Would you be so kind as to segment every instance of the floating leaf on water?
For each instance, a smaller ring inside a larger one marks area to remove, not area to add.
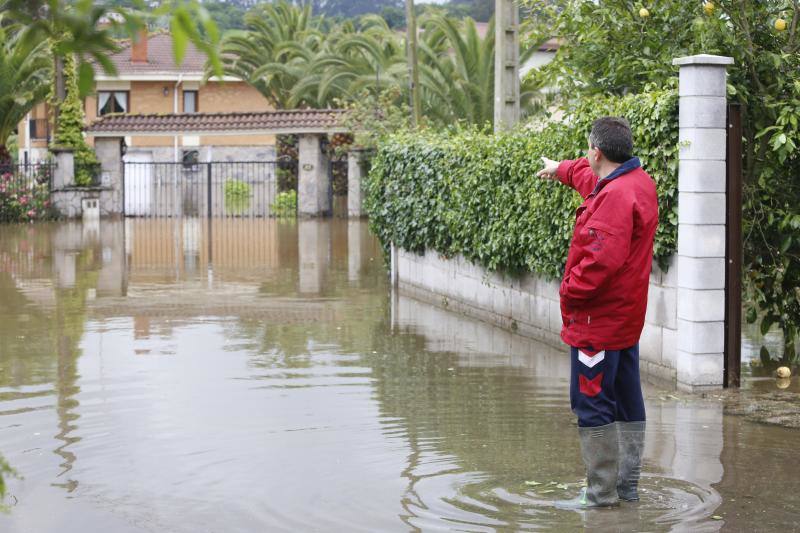
[[[562,483],[557,485],[557,488],[564,490],[567,490],[569,487],[569,485],[564,483]]]
[[[548,484],[551,485],[556,485],[559,483],[556,481],[552,481]]]
[[[546,494],[555,492],[555,490],[553,489],[549,489],[539,492],[542,494]]]
[[[536,486],[541,485],[541,483],[536,481],[525,481],[525,484],[529,486]]]
[[[722,520],[723,518],[723,517],[718,515],[715,515],[711,516],[711,519],[716,520]]]

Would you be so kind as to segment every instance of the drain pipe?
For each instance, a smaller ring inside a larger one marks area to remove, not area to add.
[[[183,74],[179,73],[174,89],[173,108],[173,114],[178,114],[178,88],[182,82],[182,78]],[[178,137],[176,134],[173,138],[174,144],[174,162],[177,163],[179,162],[178,157]]]
[[[32,162],[31,151],[31,125],[30,127],[31,119],[30,111],[26,116],[26,124],[27,128],[25,134],[26,141],[25,142],[25,152],[26,154],[25,163]]]

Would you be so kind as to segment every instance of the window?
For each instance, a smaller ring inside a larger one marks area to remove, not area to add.
[[[183,93],[183,113],[196,113],[198,109],[198,91],[194,90],[184,90]]]
[[[126,113],[129,111],[128,106],[128,91],[98,91],[98,115],[100,116],[112,113]]]

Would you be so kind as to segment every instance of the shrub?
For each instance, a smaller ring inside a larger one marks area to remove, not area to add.
[[[94,151],[88,144],[83,135],[83,130],[85,119],[82,100],[79,95],[78,80],[75,59],[71,56],[65,56],[64,61],[64,74],[66,89],[65,99],[60,103],[57,127],[54,137],[56,146],[71,148],[74,150],[75,173],[75,184],[79,186],[89,186],[93,184],[99,167],[99,163]]]
[[[624,116],[631,122],[636,145],[635,152],[657,184],[660,204],[660,221],[654,253],[662,268],[667,269],[667,261],[677,248],[677,179],[678,145],[677,94],[672,89],[614,98],[588,98],[567,114],[564,123],[548,123],[540,131],[520,130],[509,133],[493,134],[473,128],[441,131],[402,131],[387,138],[379,146],[367,180],[366,206],[373,230],[386,248],[391,241],[405,249],[417,252],[432,249],[446,256],[462,254],[468,259],[489,269],[513,272],[532,271],[554,279],[562,274],[574,221],[574,211],[581,201],[577,193],[559,184],[539,179],[534,174],[542,168],[541,155],[556,159],[575,158],[585,154],[591,123],[597,116],[609,115]]]
[[[25,222],[50,218],[52,214],[50,204],[48,183],[30,183],[25,180],[21,182],[10,173],[5,173],[0,176],[0,222]]]
[[[291,218],[296,217],[297,207],[297,193],[293,190],[285,191],[278,194],[275,201],[271,206],[271,211],[273,215],[282,218]]]
[[[240,214],[249,208],[251,195],[251,185],[239,180],[228,179],[225,183],[224,190],[225,208],[227,212],[234,214]]]

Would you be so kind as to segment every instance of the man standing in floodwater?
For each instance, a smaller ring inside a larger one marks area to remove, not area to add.
[[[641,167],[639,159],[633,156],[632,134],[628,122],[624,118],[604,117],[593,122],[586,157],[558,162],[543,157],[544,169],[537,173],[540,177],[557,180],[575,189],[585,200],[576,212],[576,221],[560,291],[562,322],[561,338],[571,347],[570,405],[578,418],[581,451],[587,472],[587,486],[576,499],[556,502],[557,507],[581,508],[616,505],[620,500],[637,501],[645,425],[645,411],[640,381],[638,344],[644,323],[655,233],[658,225],[658,202],[655,182]]]

